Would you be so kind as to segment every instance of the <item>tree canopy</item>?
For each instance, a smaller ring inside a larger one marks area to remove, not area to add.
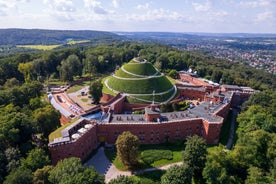
[[[118,137],[115,144],[116,144],[117,152],[118,155],[123,164],[128,167],[131,168],[135,167],[138,163],[139,153],[139,143],[140,145],[139,138],[135,135],[128,131],[126,131],[121,134]]]

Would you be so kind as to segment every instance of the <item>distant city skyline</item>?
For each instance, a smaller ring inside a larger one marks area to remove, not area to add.
[[[0,28],[56,29],[65,30],[87,30],[139,32],[195,32],[218,33],[276,33],[276,0],[169,0],[171,1],[163,0],[0,0]]]

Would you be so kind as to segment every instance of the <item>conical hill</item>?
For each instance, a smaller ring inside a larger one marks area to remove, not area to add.
[[[124,65],[111,76],[105,79],[104,83],[106,88],[114,93],[125,93],[128,97],[129,103],[151,103],[153,100],[158,103],[166,102],[170,100],[175,96],[176,92],[176,88],[167,78],[167,77],[162,74],[155,68],[154,68],[152,64],[144,60],[135,58],[128,63]]]

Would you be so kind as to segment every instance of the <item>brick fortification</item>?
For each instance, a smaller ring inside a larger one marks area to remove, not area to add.
[[[176,85],[179,92],[179,98],[182,99],[199,100],[200,104],[194,108],[184,111],[165,113],[160,113],[155,105],[150,107],[148,104],[138,105],[125,104],[124,100],[125,96],[120,94],[114,97],[104,94],[103,97],[107,102],[101,105],[101,109],[106,112],[107,116],[106,121],[102,122],[92,122],[81,118],[77,121],[62,131],[62,136],[49,143],[49,149],[51,153],[52,163],[56,164],[59,160],[70,157],[78,157],[85,160],[91,153],[95,149],[102,143],[108,144],[114,144],[118,136],[124,131],[129,131],[138,136],[140,140],[141,144],[157,144],[167,142],[172,142],[176,140],[184,140],[189,136],[198,135],[205,139],[208,144],[215,144],[218,142],[223,121],[226,117],[229,111],[230,107],[240,105],[241,102],[249,97],[253,92],[249,88],[245,88],[234,86],[225,85],[220,88],[197,79],[185,73],[179,78],[183,81]],[[123,110],[136,109],[140,109],[145,107],[145,115],[120,114]]]

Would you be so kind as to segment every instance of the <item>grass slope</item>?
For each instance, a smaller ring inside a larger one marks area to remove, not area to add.
[[[156,73],[156,69],[152,66],[152,64],[147,62],[145,63],[129,62],[131,63],[129,63],[125,65],[124,64],[124,69],[128,71],[129,72],[139,75],[143,75],[150,76]]]
[[[155,93],[163,92],[168,90],[173,87],[172,86],[172,85],[168,79],[164,76],[161,76],[163,77],[145,79],[141,80],[127,80],[119,79],[112,77],[110,77],[108,81],[108,85],[113,89],[118,91],[123,92],[135,94],[149,94],[153,92],[154,89],[155,91]]]

